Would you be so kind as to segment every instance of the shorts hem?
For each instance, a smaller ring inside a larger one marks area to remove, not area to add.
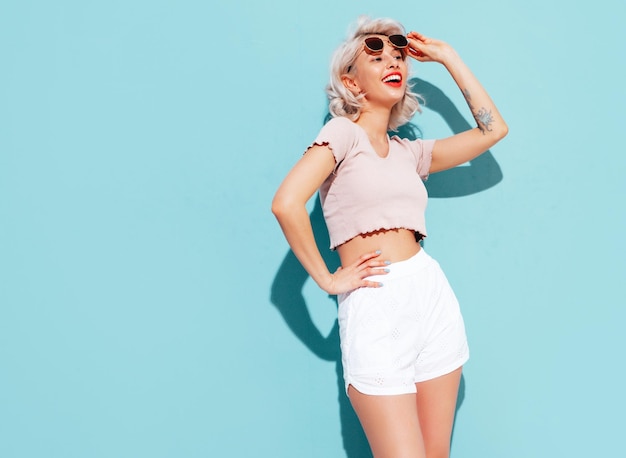
[[[415,383],[423,382],[434,379],[441,376],[446,375],[463,366],[469,359],[469,354],[465,354],[462,358],[458,359],[455,363],[451,364],[437,370],[428,373],[422,374],[421,373],[419,377],[415,377]]]
[[[349,397],[348,389],[350,385],[360,393],[367,395],[384,396],[400,395],[409,394],[415,394],[417,390],[414,383],[405,386],[393,387],[380,387],[380,388],[368,386],[364,386],[358,383],[349,382],[345,384],[345,390],[348,397]]]

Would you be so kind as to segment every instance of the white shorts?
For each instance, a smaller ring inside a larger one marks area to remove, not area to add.
[[[390,264],[388,274],[369,277],[384,284],[379,288],[360,288],[338,296],[339,308],[338,314],[345,386],[346,390],[350,384],[360,392],[373,395],[396,395],[416,392],[415,383],[432,379],[451,372],[464,364],[470,358],[463,321],[458,302],[447,280],[438,263],[421,249],[417,254],[407,260]]]

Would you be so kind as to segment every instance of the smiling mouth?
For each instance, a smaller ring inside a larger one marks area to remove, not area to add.
[[[392,73],[383,78],[383,83],[396,87],[397,87],[401,86],[402,82],[402,78],[401,74],[397,73]]]

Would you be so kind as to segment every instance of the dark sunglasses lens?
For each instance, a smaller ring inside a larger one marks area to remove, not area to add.
[[[384,44],[381,38],[377,37],[370,37],[365,39],[365,45],[369,50],[375,52],[379,52],[383,50]]]
[[[400,48],[404,48],[408,46],[408,42],[407,38],[403,35],[402,35],[396,34],[398,35],[393,35],[389,36],[389,40],[395,47]]]

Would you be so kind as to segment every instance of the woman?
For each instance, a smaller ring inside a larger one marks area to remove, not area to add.
[[[438,264],[424,252],[419,240],[426,236],[424,217],[427,196],[423,182],[430,174],[463,164],[490,148],[507,134],[508,129],[490,97],[450,45],[411,31],[407,36],[401,24],[390,19],[371,19],[362,17],[353,33],[334,53],[331,68],[331,81],[327,89],[332,118],[280,185],[271,207],[295,255],[318,285],[327,293],[338,295],[340,334],[346,391],[364,429],[375,457],[449,457],[450,439],[462,366],[469,357],[463,322],[456,299]],[[463,93],[478,127],[441,140],[405,140],[387,134],[409,121],[420,105],[408,86],[408,56],[420,62],[437,62],[444,65]],[[318,188],[333,249],[338,251],[342,266],[331,274],[317,248],[305,205]]]

